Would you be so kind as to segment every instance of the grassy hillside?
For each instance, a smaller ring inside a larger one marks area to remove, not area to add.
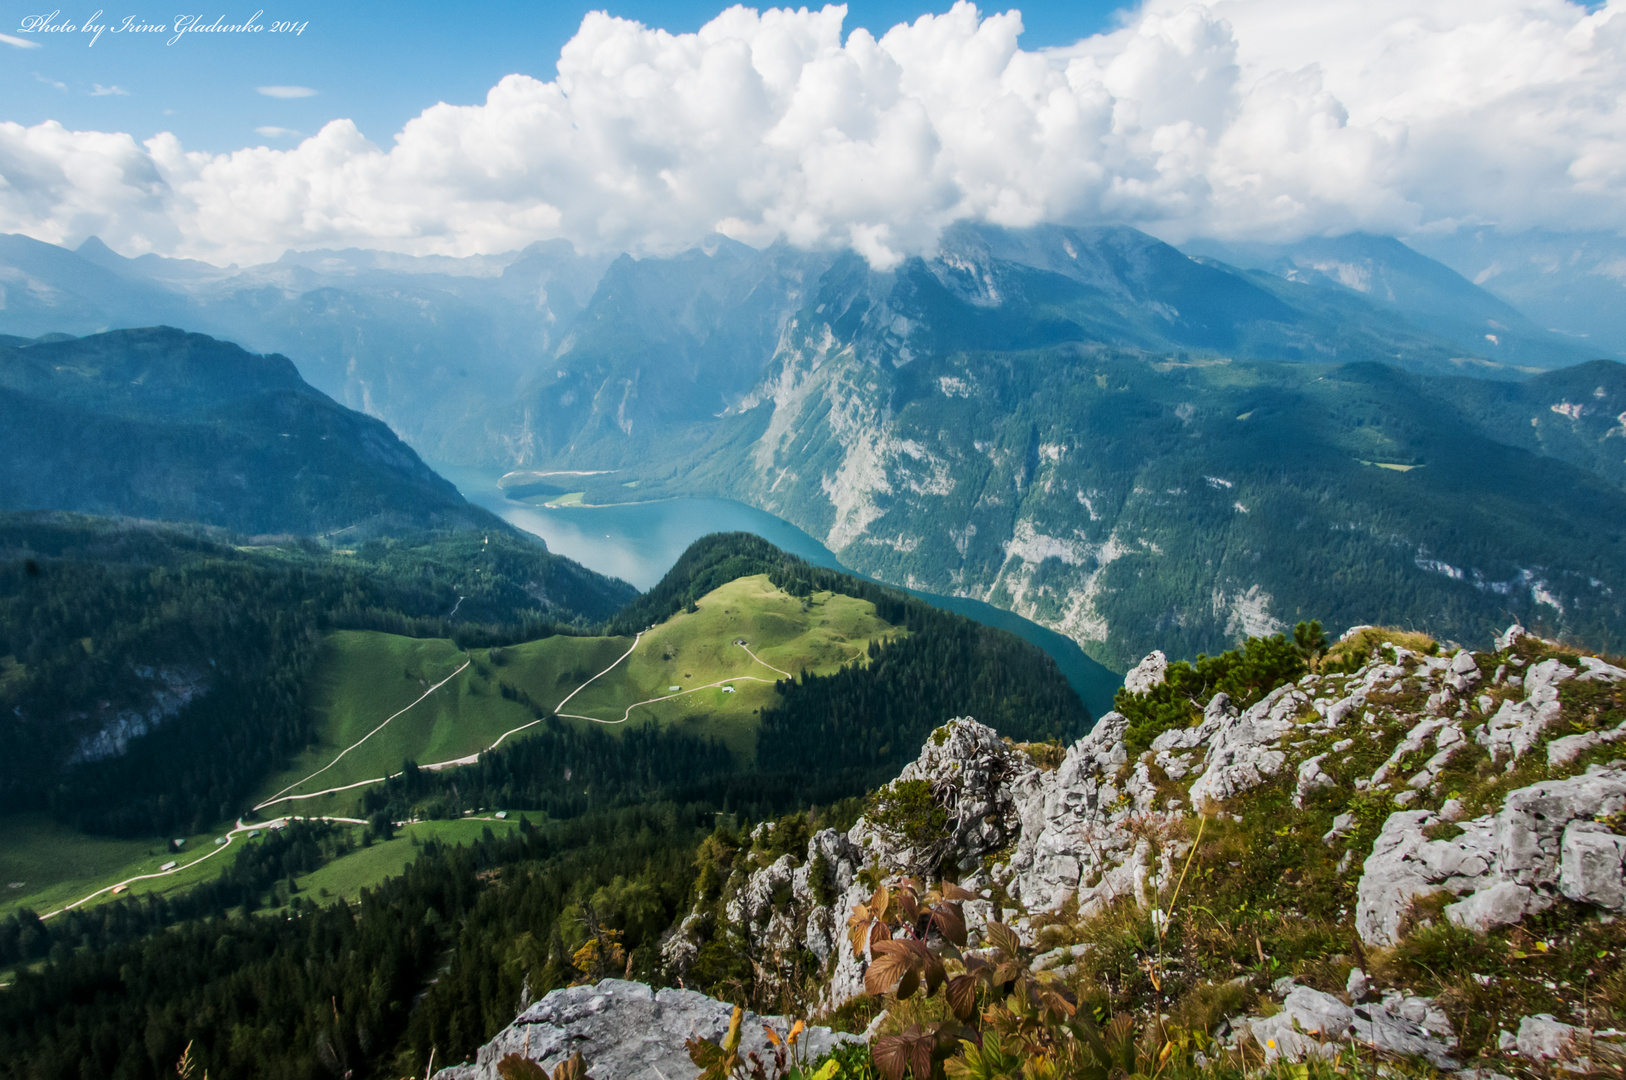
[[[261,843],[271,834],[237,834],[222,851],[213,832],[185,838],[179,851],[170,851],[170,838],[113,839],[86,835],[59,825],[44,815],[24,814],[0,819],[0,919],[26,911],[50,917],[71,905],[86,911],[123,900],[179,896],[228,873],[245,849]],[[475,842],[489,829],[501,834],[520,825],[527,815],[516,812],[500,820],[489,814],[410,823],[391,830],[389,837],[370,835],[364,826],[340,823],[336,826],[349,840],[344,850],[312,871],[289,875],[297,890],[324,898],[355,900],[363,888],[371,888],[402,872],[424,842],[431,840],[452,844]],[[158,875],[162,866],[173,861],[178,864],[175,872],[129,882],[139,875]],[[114,895],[109,887],[129,881],[127,888]]]
[[[604,578],[511,533],[426,534],[332,551],[305,544],[254,545],[225,532],[144,527],[67,515],[0,515],[0,746],[0,813],[50,809],[58,819],[90,831],[136,836],[191,834],[234,817],[265,776],[313,739],[302,702],[324,633],[349,626],[490,645],[577,631],[586,620],[602,620],[635,595],[630,586]]]
[[[0,915],[10,914],[23,907],[46,913],[132,875],[154,871],[164,862],[177,857],[167,853],[166,841],[155,838],[123,839],[89,836],[55,822],[43,813],[5,815],[0,823]]]
[[[445,639],[417,639],[366,631],[340,631],[325,638],[309,690],[316,742],[262,785],[256,801],[338,788],[397,773],[406,759],[425,765],[477,755],[506,734],[536,721],[536,710],[556,711],[575,725],[599,724],[613,731],[646,724],[674,725],[691,735],[721,738],[743,764],[755,756],[756,716],[775,699],[774,683],[805,672],[826,675],[866,655],[869,643],[894,638],[902,632],[876,616],[873,602],[824,591],[805,598],[791,596],[759,574],[727,583],[641,636],[631,637],[552,637],[519,645],[463,651]],[[355,805],[356,792],[324,798],[275,803],[264,812],[329,813]]]

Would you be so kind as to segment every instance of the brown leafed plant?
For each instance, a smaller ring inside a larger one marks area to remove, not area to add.
[[[580,1052],[576,1052],[567,1060],[554,1067],[551,1076],[537,1062],[518,1053],[507,1054],[497,1063],[497,1071],[502,1080],[592,1080],[587,1071],[585,1062]]]
[[[770,1025],[762,1026],[769,1045],[766,1057],[754,1051],[742,1055],[739,1051],[742,1036],[743,1008],[735,1006],[727,1032],[720,1043],[693,1037],[685,1044],[692,1062],[701,1070],[698,1080],[801,1080],[807,1073],[809,1058],[806,1022],[797,1019],[783,1036]],[[831,1080],[837,1069],[831,1062],[808,1080]]]
[[[868,903],[856,905],[848,924],[850,941],[856,957],[872,956],[865,974],[865,991],[874,997],[890,993],[900,1000],[941,994],[953,1020],[911,1024],[901,1032],[876,1038],[871,1046],[874,1063],[885,1080],[930,1080],[1112,1080],[1123,1077],[1165,1077],[1188,1071],[1206,1040],[1156,1020],[1142,1033],[1128,1014],[1100,1023],[1052,973],[1032,971],[1031,957],[1014,929],[997,920],[985,924],[982,948],[968,951],[962,902],[973,896],[949,882],[924,895],[914,881],[901,877],[889,888],[883,884]]]

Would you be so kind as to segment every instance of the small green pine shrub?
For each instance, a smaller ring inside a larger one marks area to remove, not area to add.
[[[1169,665],[1164,682],[1139,695],[1120,688],[1114,706],[1130,721],[1125,741],[1132,754],[1143,753],[1163,731],[1190,726],[1200,720],[1204,708],[1217,692],[1227,693],[1236,707],[1245,709],[1277,687],[1297,679],[1308,670],[1305,649],[1318,650],[1321,646],[1318,630],[1312,634],[1305,623],[1304,648],[1279,634],[1266,638],[1249,638],[1241,650],[1230,650],[1212,657],[1200,653],[1194,663],[1182,661]]]
[[[869,799],[866,815],[870,823],[916,850],[927,850],[945,838],[948,821],[947,813],[934,799],[930,782],[923,779],[896,782],[875,792]]]

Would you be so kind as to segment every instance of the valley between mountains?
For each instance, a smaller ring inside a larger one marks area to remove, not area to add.
[[[1626,366],[1391,238],[1356,235],[1279,247],[1165,243],[1132,229],[956,225],[932,253],[878,271],[853,253],[711,241],[664,257],[583,256],[562,242],[468,260],[312,251],[246,269],[0,239],[0,1061],[29,1080],[403,1080],[747,1080],[1291,1080],[1617,1076],[1626,1060],[1626,457]],[[745,531],[698,537],[646,591],[570,559],[461,494],[424,459],[504,477],[505,510],[536,499],[587,507],[693,496],[735,499],[805,529],[849,568],[815,565]],[[1089,709],[1048,652],[1022,638],[932,605],[930,595],[982,600],[1058,632],[1124,676],[1110,708]]]
[[[1268,249],[1194,243],[1184,252],[1129,228],[1015,230],[964,223],[945,232],[938,253],[877,273],[855,255],[772,246],[760,252],[723,238],[665,258],[586,258],[557,242],[498,257],[418,260],[361,252],[291,254],[274,265],[223,271],[170,259],[123,259],[96,242],[74,252],[12,237],[0,252],[15,279],[0,326],[22,336],[130,325],[133,311],[291,358],[314,388],[385,422],[430,459],[493,471],[574,473],[586,504],[697,495],[737,498],[805,529],[852,569],[904,586],[987,601],[1063,633],[1120,672],[1152,648],[1209,652],[1308,618],[1418,625],[1458,639],[1481,638],[1512,621],[1618,648],[1626,455],[1626,375],[1610,349],[1542,329],[1507,302],[1394,239],[1357,235]],[[97,507],[93,473],[7,494],[5,505]],[[40,441],[24,439],[14,460],[29,461]],[[41,461],[18,475],[57,476]],[[216,520],[197,506],[167,511]]]

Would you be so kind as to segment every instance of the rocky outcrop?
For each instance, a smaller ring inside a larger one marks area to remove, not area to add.
[[[507,1054],[517,1054],[540,1063],[547,1072],[579,1051],[590,1075],[601,1080],[694,1080],[699,1074],[684,1045],[691,1037],[720,1041],[729,1028],[733,1006],[682,988],[654,990],[643,984],[608,978],[595,985],[580,985],[553,991],[520,1014],[513,1023],[479,1049],[474,1061],[436,1071],[434,1080],[500,1080],[496,1066]],[[769,1048],[764,1026],[772,1026],[783,1038],[792,1024],[783,1017],[762,1017],[747,1012],[742,1021],[741,1056],[751,1052],[766,1056]],[[814,1059],[841,1043],[858,1037],[811,1026],[797,1041]]]
[[[70,724],[94,723],[99,726],[94,733],[83,736],[67,765],[98,761],[123,755],[130,743],[157,729],[193,701],[209,691],[211,681],[203,671],[185,665],[161,666],[137,665],[130,670],[136,679],[130,685],[141,700],[138,706],[115,709],[109,702],[103,702],[92,712],[76,712],[67,719]]]
[[[1124,676],[1124,689],[1133,694],[1144,693],[1165,681],[1168,664],[1167,656],[1160,650],[1154,650]]]
[[[1457,836],[1430,838],[1427,830],[1447,822],[1431,811],[1402,811],[1389,816],[1366,863],[1358,888],[1356,929],[1368,944],[1392,945],[1397,939],[1405,916],[1415,898],[1443,890],[1466,898],[1443,909],[1448,920],[1479,931],[1520,921],[1527,915],[1545,909],[1560,895],[1614,911],[1626,910],[1625,837],[1617,835],[1598,820],[1616,818],[1626,809],[1626,769],[1595,766],[1579,777],[1536,784],[1510,792],[1499,812],[1456,824]]]
[[[1394,994],[1375,1004],[1347,1004],[1337,996],[1301,986],[1292,986],[1285,994],[1281,1011],[1269,1017],[1245,1019],[1241,1024],[1264,1052],[1267,1064],[1282,1059],[1298,1062],[1313,1057],[1335,1059],[1343,1045],[1352,1041],[1370,1050],[1390,1056],[1423,1058],[1438,1068],[1455,1069],[1457,1062],[1451,1053],[1456,1041],[1448,1018],[1431,999]]]
[[[861,993],[868,955],[854,955],[846,940],[846,916],[889,874],[905,871],[929,881],[939,869],[979,897],[964,904],[971,945],[995,917],[1032,942],[1031,916],[1068,907],[1084,919],[1124,898],[1156,912],[1167,903],[1199,815],[1240,818],[1241,801],[1274,784],[1336,854],[1338,875],[1356,875],[1353,928],[1367,945],[1392,946],[1405,937],[1418,900],[1440,895],[1445,919],[1479,932],[1514,923],[1563,901],[1615,914],[1626,910],[1626,761],[1604,761],[1600,753],[1626,725],[1599,725],[1619,705],[1581,706],[1574,694],[1626,681],[1626,670],[1513,630],[1495,655],[1456,650],[1430,656],[1382,642],[1356,669],[1304,675],[1241,709],[1224,693],[1214,693],[1194,725],[1162,731],[1139,753],[1131,750],[1129,719],[1109,712],[1050,767],[970,718],[956,718],[932,734],[917,759],[848,832],[821,831],[799,852],[744,871],[726,895],[721,914],[771,980],[785,956],[812,954],[818,961],[827,1008]],[[1384,1055],[1424,1058],[1440,1068],[1454,1067],[1451,1030],[1428,1000],[1392,993],[1376,1004],[1353,991],[1343,999],[1304,987],[1288,991],[1280,1014],[1245,1022],[1252,1037],[1297,1060],[1350,1038]],[[697,909],[665,945],[669,971],[681,976],[712,916]],[[1136,685],[1151,690],[1167,679],[1167,659],[1154,653],[1131,674]],[[1080,955],[1071,945],[1045,954],[1038,965],[1067,975]],[[929,830],[895,808],[928,797],[939,825]],[[1487,809],[1471,818],[1464,803]],[[1512,768],[1527,782],[1503,779]]]
[[[1543,1013],[1521,1018],[1517,1033],[1502,1031],[1500,1040],[1502,1052],[1516,1054],[1534,1065],[1557,1064],[1563,1073],[1586,1075],[1619,1075],[1626,1066],[1626,1042],[1619,1031],[1598,1032],[1561,1022],[1551,1015]]]
[[[992,729],[967,718],[957,718],[931,734],[916,761],[909,764],[889,788],[923,782],[931,788],[933,802],[947,814],[947,828],[928,845],[918,844],[884,816],[861,818],[848,836],[873,864],[917,875],[933,875],[946,859],[965,873],[974,872],[984,854],[1004,847],[1018,834],[1023,808],[1033,801],[1039,774],[1032,762],[1005,742]]]

